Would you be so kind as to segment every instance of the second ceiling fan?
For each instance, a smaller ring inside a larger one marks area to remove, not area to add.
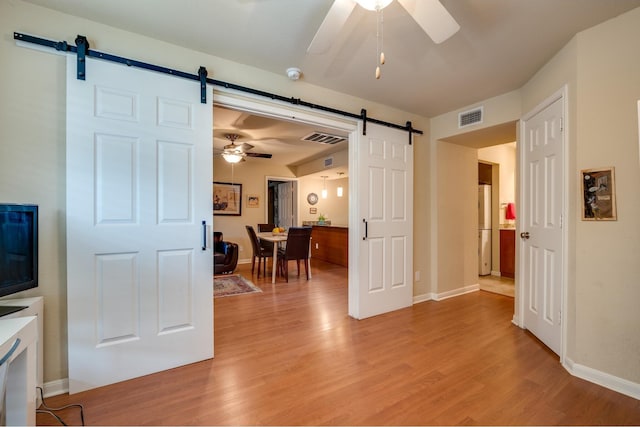
[[[247,142],[236,146],[235,142],[240,136],[239,134],[229,133],[224,136],[232,143],[225,146],[221,154],[226,161],[230,163],[237,163],[244,160],[245,157],[250,157],[271,158],[273,154],[263,153],[256,153],[248,151],[255,147]]]

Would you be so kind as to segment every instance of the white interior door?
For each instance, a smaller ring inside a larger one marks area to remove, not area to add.
[[[364,318],[410,306],[413,298],[413,146],[409,144],[409,137],[407,132],[373,124],[367,122],[367,136],[360,135],[357,144],[357,188],[351,194],[357,194],[357,207],[360,220],[352,226],[359,228],[358,245],[357,269],[352,264],[353,257],[350,256],[350,281],[356,281],[358,292],[349,296],[349,314],[356,318]]]
[[[87,58],[87,81],[76,80],[76,57],[70,54],[67,65],[67,273],[69,389],[73,393],[194,362],[213,357],[213,321],[212,252],[203,245],[204,223],[211,224],[212,140],[212,104],[200,104],[200,87],[196,82]]]
[[[296,225],[294,218],[294,208],[295,204],[294,189],[295,181],[289,181],[278,184],[278,220],[277,225],[282,227],[289,228]]]
[[[562,125],[564,108],[563,97],[560,97],[523,122],[521,151],[523,170],[521,176],[523,181],[522,208],[522,218],[520,222],[521,240],[520,264],[522,269],[523,326],[528,329],[558,355],[561,351],[561,321],[563,266],[563,233],[562,228],[564,189],[564,142]]]

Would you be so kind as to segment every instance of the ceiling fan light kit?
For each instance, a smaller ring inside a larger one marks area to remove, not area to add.
[[[375,11],[381,10],[388,6],[393,0],[356,0],[357,3],[362,7],[368,10]]]
[[[238,153],[224,152],[226,153],[222,153],[222,157],[229,163],[237,163],[241,161],[242,161],[244,156],[242,154]]]

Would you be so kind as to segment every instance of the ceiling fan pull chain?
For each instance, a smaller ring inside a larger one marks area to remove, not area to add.
[[[377,43],[376,58],[376,63],[380,65],[376,65],[375,78],[380,80],[381,74],[381,70],[380,66],[385,63],[385,56],[383,50],[383,24],[384,20],[383,15],[383,8],[376,8],[376,16],[377,20],[376,24],[376,39]]]
[[[384,22],[383,9],[379,9],[380,31],[380,53],[379,57],[380,65],[384,65],[385,63],[384,46]]]

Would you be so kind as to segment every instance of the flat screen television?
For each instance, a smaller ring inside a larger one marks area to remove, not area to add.
[[[4,296],[36,287],[38,286],[38,205],[0,203],[0,296]]]

